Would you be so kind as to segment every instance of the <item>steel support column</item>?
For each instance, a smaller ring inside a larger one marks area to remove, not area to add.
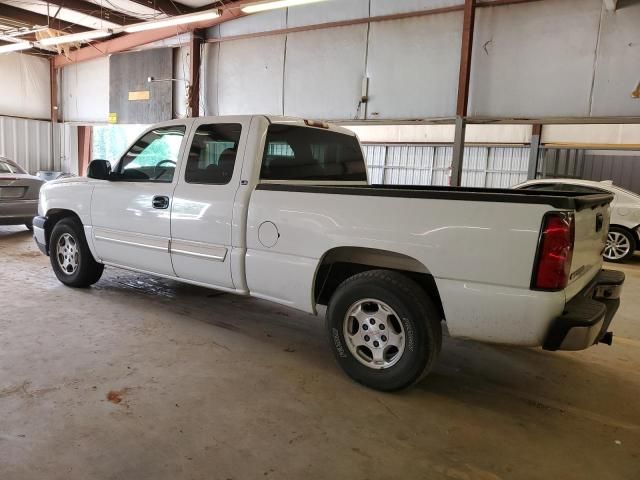
[[[537,174],[539,157],[539,151],[542,128],[542,124],[534,124],[532,130],[532,134],[530,142],[530,153],[527,180],[535,179]]]
[[[464,154],[464,150],[466,123],[462,116],[456,116],[454,140],[452,158],[450,182],[450,186],[460,186],[462,178],[462,169]]]
[[[195,30],[191,33],[190,40],[190,51],[189,80],[190,78],[188,89],[188,116],[193,117],[200,117],[200,112],[199,108],[200,104],[200,80],[199,76],[201,63],[201,48],[205,34],[204,30]]]
[[[475,0],[465,0],[464,9],[463,26],[457,99],[456,114],[456,124],[450,183],[453,186],[460,186],[461,184],[464,154],[465,132],[466,128],[465,119],[467,115],[472,53],[472,47],[474,34],[475,14],[476,3]]]

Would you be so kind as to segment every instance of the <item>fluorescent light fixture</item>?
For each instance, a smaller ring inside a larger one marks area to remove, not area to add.
[[[124,27],[124,31],[130,33],[162,28],[178,25],[191,23],[209,20],[217,18],[221,15],[219,13],[216,9],[202,12],[177,16],[135,24]]]
[[[107,37],[112,34],[112,30],[93,30],[90,31],[73,34],[44,38],[38,41],[41,45],[46,46],[56,45],[68,43],[83,42],[90,40]]]
[[[271,0],[267,1],[245,5],[240,8],[245,13],[255,13],[270,10],[289,7],[307,4],[314,3],[327,0]]]
[[[0,46],[0,53],[7,53],[19,51],[29,49],[33,46],[31,42],[16,42],[18,43],[13,43],[5,45]]]

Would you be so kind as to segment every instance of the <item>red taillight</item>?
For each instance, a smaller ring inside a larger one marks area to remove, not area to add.
[[[542,232],[538,248],[537,263],[532,288],[548,290],[560,290],[565,288],[568,282],[570,273],[574,244],[574,216],[569,213],[553,213],[545,216]]]

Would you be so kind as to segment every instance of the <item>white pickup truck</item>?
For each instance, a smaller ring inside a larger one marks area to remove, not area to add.
[[[111,169],[109,161],[93,160],[87,176],[50,182],[41,189],[38,217],[34,219],[34,237],[62,284],[84,288],[98,281],[106,264],[238,294],[257,297],[315,314],[319,305],[326,305],[326,330],[339,365],[356,381],[385,392],[410,386],[430,371],[441,348],[443,328],[452,336],[503,344],[571,350],[584,349],[598,342],[611,343],[610,322],[618,307],[624,274],[602,269],[602,254],[608,228],[611,195],[444,187],[398,187],[369,185],[361,147],[353,132],[319,122],[268,116],[234,116],[175,120],[147,129]]]

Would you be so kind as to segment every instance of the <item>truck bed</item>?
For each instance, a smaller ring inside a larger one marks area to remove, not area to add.
[[[394,185],[306,185],[288,183],[262,183],[256,186],[256,190],[279,191],[285,191],[347,195],[383,196],[392,197],[471,201],[510,203],[545,204],[555,208],[580,211],[586,208],[593,208],[606,205],[613,200],[613,195],[605,194],[584,194],[577,192],[543,191],[537,190],[523,190],[465,187]]]

